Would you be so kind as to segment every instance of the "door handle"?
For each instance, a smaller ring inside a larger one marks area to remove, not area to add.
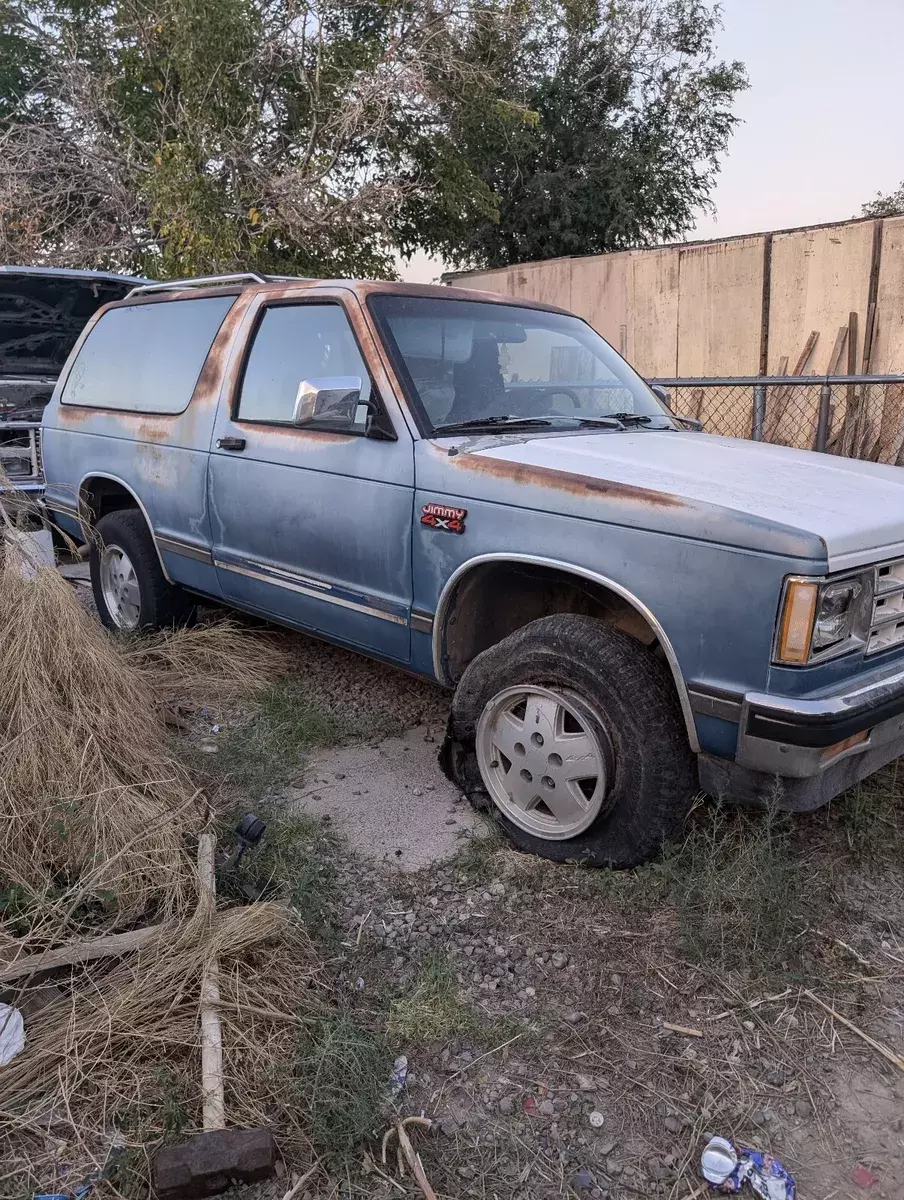
[[[239,452],[244,450],[246,445],[246,439],[231,436],[221,438],[217,440],[216,445],[218,449]]]

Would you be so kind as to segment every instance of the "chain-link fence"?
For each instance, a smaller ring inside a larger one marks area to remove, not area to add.
[[[654,380],[668,390],[674,412],[700,420],[707,432],[774,443],[904,466],[904,376],[864,376],[792,377],[684,378]]]

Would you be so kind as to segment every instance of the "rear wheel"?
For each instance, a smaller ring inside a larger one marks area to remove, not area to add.
[[[194,612],[194,603],[182,589],[169,583],[163,573],[152,535],[142,514],[135,509],[123,509],[108,514],[100,519],[95,527],[96,537],[90,550],[90,571],[95,602],[102,623],[109,628],[126,631],[142,628],[158,628],[187,622]]]
[[[447,768],[478,807],[490,805],[502,829],[516,846],[555,860],[581,860],[593,865],[633,866],[655,855],[664,841],[678,833],[698,787],[695,765],[670,673],[651,651],[622,631],[588,616],[561,614],[534,621],[475,658],[463,674],[453,702]]]

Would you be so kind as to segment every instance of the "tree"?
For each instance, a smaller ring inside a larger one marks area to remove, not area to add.
[[[42,73],[27,95],[18,95],[0,137],[0,255],[12,260],[113,267],[162,277],[244,268],[322,276],[393,273],[393,247],[422,199],[451,220],[491,208],[485,187],[458,162],[458,185],[444,194],[441,180],[410,164],[429,160],[420,143],[437,141],[443,105],[457,105],[456,92],[480,95],[492,81],[462,56],[464,35],[483,19],[482,0],[359,0],[351,5],[340,0],[50,0],[33,25],[21,16],[28,0],[14,0],[34,47],[43,46]],[[501,7],[485,11],[504,24]]]
[[[498,266],[563,255],[596,253],[676,239],[692,227],[701,209],[707,209],[719,162],[737,120],[731,109],[737,93],[748,85],[742,64],[716,61],[713,41],[720,24],[719,10],[699,0],[544,0],[521,8],[520,21],[474,28],[470,54],[499,82],[495,103],[488,108],[477,97],[447,113],[451,142],[459,147],[468,167],[495,199],[497,210],[465,228],[436,211],[426,226],[430,248],[461,266]],[[425,230],[411,227],[411,239]],[[516,113],[530,118],[512,123]]]
[[[862,205],[862,216],[878,218],[895,216],[904,214],[904,181],[897,190],[884,196],[879,192],[875,199]]]
[[[734,122],[730,103],[745,82],[743,68],[716,62],[712,46],[719,14],[702,0],[0,0],[6,6],[0,28],[0,257],[10,260],[122,269],[161,277],[247,268],[302,275],[393,274],[394,252],[426,248],[459,265],[490,265],[648,244],[684,233],[707,200]]]

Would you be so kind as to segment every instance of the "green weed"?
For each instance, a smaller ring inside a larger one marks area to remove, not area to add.
[[[295,678],[286,678],[268,687],[262,695],[257,709],[248,723],[222,734],[218,743],[219,752],[210,767],[227,786],[240,790],[247,800],[255,801],[284,784],[297,772],[303,757],[314,749],[337,744],[352,737],[365,737],[373,732],[373,722],[332,713],[310,697]]]
[[[331,918],[337,883],[334,859],[337,848],[336,840],[323,821],[297,812],[271,799],[256,805],[256,813],[268,826],[259,846],[246,853],[235,876],[223,876],[222,890],[231,889],[237,899],[247,897],[246,887],[269,895],[280,895],[289,899],[302,918],[310,935],[317,940],[330,946],[337,940]],[[239,807],[220,822],[219,845],[229,847],[235,825],[247,808]]]
[[[414,983],[406,995],[391,1004],[387,1021],[387,1035],[404,1043],[428,1044],[448,1039],[452,1035],[473,1030],[475,1026],[474,1018],[460,999],[456,975],[449,962],[441,953],[433,952],[426,958]]]
[[[384,1102],[391,1068],[391,1060],[382,1042],[344,1014],[335,1014],[314,1023],[300,1037],[293,1068],[299,1104],[310,1111],[310,1136],[317,1148],[334,1158],[345,1159],[352,1155],[363,1141],[375,1136],[381,1124],[380,1109]]]
[[[814,883],[791,846],[791,818],[773,809],[754,814],[712,806],[703,811],[684,841],[668,850],[657,868],[667,883],[670,898],[677,911],[682,948],[690,957],[716,970],[746,967],[756,972],[796,963],[798,956],[796,937],[806,925],[806,907],[815,897],[805,895]]]
[[[870,777],[844,793],[833,802],[831,810],[838,814],[850,851],[859,858],[877,857],[889,852],[897,852],[904,837],[904,778],[899,778],[899,761]]]

